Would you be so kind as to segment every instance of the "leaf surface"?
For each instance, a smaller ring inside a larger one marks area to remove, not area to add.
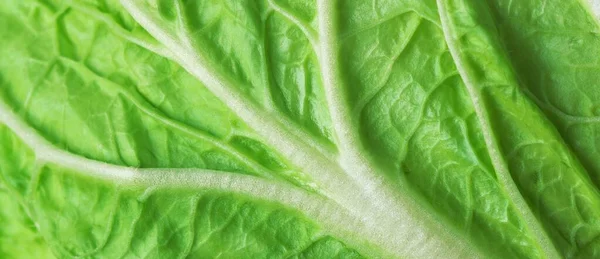
[[[225,0],[188,1],[180,0],[113,0],[87,1],[24,0],[0,2],[0,168],[0,218],[11,227],[0,230],[1,257],[168,258],[365,258],[480,258],[594,258],[600,254],[600,163],[597,156],[600,66],[598,2],[571,0],[479,1],[471,0],[368,0]]]

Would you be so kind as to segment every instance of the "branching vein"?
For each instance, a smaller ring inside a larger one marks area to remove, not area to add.
[[[220,191],[243,194],[258,199],[279,203],[301,212],[310,218],[319,222],[331,233],[339,237],[348,243],[360,246],[366,242],[373,242],[393,253],[399,247],[404,245],[404,241],[393,237],[396,231],[389,231],[395,227],[386,224],[380,225],[370,220],[359,217],[339,204],[322,196],[299,188],[287,183],[258,178],[258,177],[222,171],[216,171],[203,169],[137,168],[119,166],[89,159],[76,155],[55,147],[24,122],[4,103],[0,101],[0,123],[4,124],[13,132],[28,146],[33,149],[39,163],[49,163],[72,169],[70,172],[113,182],[122,188],[135,187],[147,188],[146,196],[157,189],[168,188],[210,189]],[[374,256],[380,253],[366,248],[365,252]]]
[[[455,33],[452,29],[452,22],[448,13],[451,12],[446,5],[445,0],[437,0],[438,7],[445,39],[458,71],[462,78],[473,104],[474,109],[480,123],[486,147],[490,157],[498,179],[501,184],[514,204],[518,209],[542,248],[546,252],[546,256],[553,258],[559,258],[558,253],[542,227],[527,204],[511,176],[507,165],[500,153],[500,148],[495,138],[493,131],[489,122],[490,118],[482,102],[482,98],[475,82],[472,80],[473,76],[467,66],[463,62],[465,59],[461,50],[456,44]]]

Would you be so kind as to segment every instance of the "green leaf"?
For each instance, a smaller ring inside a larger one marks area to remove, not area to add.
[[[566,0],[483,1],[469,0],[139,0],[23,0],[0,1],[0,220],[5,226],[0,231],[0,258],[220,258],[594,258],[600,256],[600,163],[598,159],[600,102],[600,5],[598,1]]]
[[[0,212],[0,220],[4,225],[0,232],[0,253],[3,257],[10,258],[54,258],[52,251],[48,248],[47,244],[44,240],[38,233],[35,224],[29,217],[24,209],[5,186],[0,185],[0,204],[3,208]]]

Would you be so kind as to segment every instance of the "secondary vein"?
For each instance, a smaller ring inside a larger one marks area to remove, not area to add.
[[[369,227],[387,229],[383,234],[385,240],[375,238],[393,254],[416,257],[428,255],[464,257],[470,257],[479,252],[463,239],[458,238],[441,224],[435,221],[429,213],[419,207],[408,194],[394,191],[389,182],[385,182],[361,151],[358,134],[352,126],[345,100],[334,98],[343,94],[337,72],[335,37],[335,27],[330,23],[335,19],[329,15],[333,13],[334,1],[319,1],[319,17],[320,25],[321,53],[327,95],[330,109],[335,111],[334,120],[337,134],[344,140],[340,146],[340,150],[345,152],[336,162],[321,154],[300,135],[290,132],[287,123],[262,110],[236,89],[234,84],[216,71],[197,49],[178,42],[177,37],[161,27],[161,23],[144,12],[144,8],[134,1],[121,0],[128,11],[147,31],[171,50],[177,62],[203,83],[218,97],[262,136],[266,144],[274,147],[286,158],[314,180],[324,195],[366,223]],[[385,243],[394,245],[390,247]]]
[[[481,103],[481,98],[480,93],[475,82],[471,80],[472,76],[463,61],[464,58],[460,49],[456,44],[451,25],[452,21],[448,15],[449,11],[444,0],[437,0],[438,9],[441,21],[442,29],[450,52],[459,73],[464,83],[471,100],[482,129],[484,141],[498,179],[501,185],[520,213],[546,255],[551,258],[560,258],[558,253],[552,242],[526,202],[511,176],[507,165],[503,158],[499,152],[500,148],[496,140],[492,129],[489,123],[490,118],[488,113]]]
[[[322,223],[330,233],[342,238],[346,242],[361,247],[364,241],[375,241],[390,251],[401,244],[385,236],[389,229],[374,225],[349,211],[335,202],[317,194],[309,192],[287,183],[246,175],[228,172],[203,169],[153,168],[136,168],[114,165],[86,158],[57,148],[41,136],[14,113],[9,106],[0,101],[0,122],[5,125],[28,146],[32,149],[36,156],[37,162],[41,164],[48,163],[71,169],[69,172],[88,177],[109,181],[122,188],[138,187],[146,188],[148,193],[163,188],[176,188],[209,189],[246,195],[259,199],[279,203],[304,213],[308,217]],[[376,257],[380,255],[377,251],[367,248],[363,251]],[[15,194],[23,205],[27,205],[26,201],[19,195]]]

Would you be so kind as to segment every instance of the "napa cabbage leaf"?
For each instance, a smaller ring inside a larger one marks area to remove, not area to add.
[[[600,258],[600,2],[579,0],[119,0],[0,0],[0,258],[576,258]]]

